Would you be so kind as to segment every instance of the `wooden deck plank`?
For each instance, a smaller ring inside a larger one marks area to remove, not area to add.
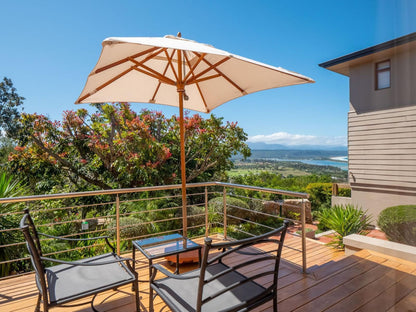
[[[328,309],[327,311],[353,311],[364,305],[373,299],[378,296],[387,288],[391,286],[398,280],[404,277],[406,273],[392,269],[388,270],[389,268],[383,267],[389,271],[385,273],[385,275],[378,278],[366,277],[365,281],[369,280],[370,282],[364,287],[358,290],[343,300],[339,301],[339,302]],[[372,282],[371,279],[375,279]]]
[[[416,284],[416,275],[407,274],[404,277],[390,287],[386,289],[382,292],[379,295],[357,309],[354,311],[380,311],[387,310],[394,306],[401,300],[412,293],[415,288]]]
[[[316,280],[319,280],[323,278],[333,274],[348,267],[356,262],[356,256],[354,257],[347,257],[342,259],[338,261],[332,261],[334,260],[329,261],[317,268],[312,271],[311,274]],[[370,254],[370,253],[364,250],[360,252],[360,258],[365,258],[371,255]]]
[[[288,298],[280,303],[280,309],[284,311],[292,311],[305,304],[321,296],[330,290],[334,288],[334,285],[339,285],[347,281],[353,277],[358,276],[376,266],[375,262],[362,260],[364,261],[357,261],[357,264],[343,271],[324,280],[318,281],[311,279],[302,280],[299,284],[289,288],[290,289],[283,289],[284,292],[282,296]],[[375,259],[381,261],[383,259]],[[290,295],[295,294],[297,295]]]
[[[320,296],[311,302],[307,303],[294,311],[301,312],[314,310],[321,311],[328,309],[328,311],[344,311],[346,312],[354,310],[354,305],[361,306],[358,303],[361,299],[368,298],[369,292],[378,293],[390,280],[393,284],[395,270],[386,266],[375,266],[374,268],[360,275],[354,277]],[[399,263],[393,263],[398,267]],[[347,300],[353,298],[355,300]]]
[[[401,300],[395,305],[388,310],[387,312],[407,311],[415,311],[416,309],[416,290],[415,290],[412,292],[407,296]]]
[[[301,241],[299,237],[294,236],[286,241],[288,245],[283,250],[283,256],[279,272],[278,293],[279,311],[319,311],[327,309],[334,311],[354,310],[363,311],[406,311],[415,306],[416,298],[416,263],[408,262],[372,252],[361,251],[350,257],[340,259],[340,252],[335,252],[324,245],[311,241],[307,241],[307,263],[311,269],[309,274],[301,274],[302,253],[294,249],[300,249]],[[37,298],[37,291],[34,281],[34,275],[33,274],[0,281],[0,311],[14,312],[33,311]],[[130,286],[123,286],[117,292],[107,291],[96,297],[95,304],[100,311],[122,312],[134,311],[134,296]],[[139,285],[142,310],[147,312],[149,300],[149,284],[143,282]],[[147,261],[137,252],[140,263],[136,265],[136,269],[139,273],[139,279],[147,279],[149,274]],[[91,307],[88,303],[76,308],[55,308],[51,311],[64,312],[92,312]],[[155,311],[169,312],[161,298],[156,298],[155,303]],[[273,303],[269,302],[253,310],[257,312],[271,312]],[[183,272],[198,268],[194,265],[180,265],[180,271]],[[159,263],[165,266],[172,271],[176,268],[170,265],[163,259],[159,259]],[[227,261],[234,264],[242,261],[244,254]],[[248,267],[245,272],[255,272],[256,267]],[[262,277],[261,281],[265,286],[271,281]],[[265,245],[261,248],[267,251],[272,249],[271,245]],[[197,243],[202,243],[204,239],[195,239]],[[380,289],[381,293],[373,292],[375,288]],[[368,295],[371,290],[374,295]],[[217,242],[222,240],[214,238]],[[285,259],[286,254],[289,259]]]

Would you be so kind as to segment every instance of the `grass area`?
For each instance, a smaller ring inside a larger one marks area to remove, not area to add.
[[[249,174],[258,174],[262,172],[267,172],[279,175],[281,174],[283,177],[300,176],[305,176],[313,174],[320,175],[326,175],[331,176],[334,182],[343,182],[347,181],[348,172],[337,167],[333,166],[323,166],[307,164],[301,162],[289,161],[261,160],[255,159],[253,160],[248,160],[244,161],[240,160],[235,160],[234,163],[235,167],[231,170],[227,172],[228,176],[232,178]]]

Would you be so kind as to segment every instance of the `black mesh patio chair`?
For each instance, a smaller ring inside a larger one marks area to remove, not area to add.
[[[273,310],[277,312],[277,294],[278,272],[282,249],[288,224],[287,220],[282,227],[262,235],[236,241],[213,244],[210,238],[205,239],[204,253],[200,269],[177,275],[173,274],[157,264],[152,265],[152,274],[150,282],[150,298],[149,309],[153,312],[153,300],[158,294],[173,312],[182,311],[210,312],[229,311],[248,311],[273,299]],[[268,252],[261,249],[257,245],[267,243]],[[158,271],[167,276],[161,279],[155,279]],[[209,256],[211,250],[217,251],[217,253]],[[153,292],[157,293],[154,297]]]
[[[82,298],[92,296],[91,305],[93,311],[97,311],[94,306],[93,302],[97,294],[111,289],[115,289],[120,286],[131,284],[134,291],[136,305],[135,309],[140,312],[140,306],[138,290],[138,277],[136,272],[132,268],[130,261],[133,259],[121,258],[116,254],[114,248],[109,242],[106,236],[82,239],[65,238],[53,236],[37,232],[35,225],[29,213],[29,209],[25,209],[23,218],[21,219],[20,228],[23,232],[34,270],[36,283],[39,293],[35,311],[40,311],[41,305],[43,306],[43,311],[46,312],[52,307],[59,306],[78,306],[86,303],[68,304],[69,303]],[[100,239],[104,239],[107,245],[111,248],[112,252],[76,261],[69,262],[50,258],[43,256],[39,236],[43,236],[49,238],[70,241],[80,241]],[[49,267],[45,267],[45,262],[59,263],[57,265]]]

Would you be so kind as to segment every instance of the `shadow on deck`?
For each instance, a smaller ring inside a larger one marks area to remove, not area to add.
[[[326,246],[311,240],[307,241],[307,252],[308,274],[301,274],[301,267],[302,259],[300,250],[301,242],[299,237],[288,235],[283,252],[283,256],[279,273],[279,281],[278,306],[280,311],[416,311],[416,263],[403,260],[364,250],[348,257],[343,257],[343,253],[334,251]],[[33,311],[36,303],[37,293],[33,273],[0,281],[0,311]],[[134,311],[134,299],[130,287],[125,286],[117,291],[108,291],[96,297],[95,306],[101,311],[110,311],[115,312]],[[148,311],[148,283],[140,283],[140,291],[142,311]],[[137,267],[140,280],[148,276],[148,266],[144,258],[140,258]],[[74,308],[54,308],[53,311],[67,311],[88,312],[92,310],[89,304]],[[155,311],[169,311],[159,298],[155,305]],[[271,311],[271,303],[266,303],[254,311]],[[196,268],[196,265],[181,265],[181,272]],[[173,271],[173,267],[168,265],[166,260],[161,262]],[[194,240],[202,244],[203,238]],[[213,239],[219,241],[219,237]],[[265,245],[264,250],[269,246]]]

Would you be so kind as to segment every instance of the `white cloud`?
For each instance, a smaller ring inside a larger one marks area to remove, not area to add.
[[[292,134],[284,132],[278,132],[273,134],[263,135],[248,136],[248,142],[255,143],[278,144],[291,146],[304,145],[313,145],[336,146],[347,146],[347,138],[343,136],[336,136],[332,137],[307,135],[297,134]]]

